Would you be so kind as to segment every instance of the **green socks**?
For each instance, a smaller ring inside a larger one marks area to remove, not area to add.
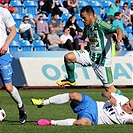
[[[75,64],[71,62],[65,62],[66,69],[68,76],[68,80],[71,82],[75,82],[74,72],[75,66]]]
[[[120,95],[125,95],[122,93],[123,92],[118,89],[117,88],[115,93],[119,94]]]

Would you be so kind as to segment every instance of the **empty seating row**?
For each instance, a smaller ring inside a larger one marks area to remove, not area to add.
[[[24,1],[23,5],[19,0],[14,0],[10,2],[10,6],[14,6],[18,8],[18,14],[28,13],[37,14],[37,12],[38,4],[34,1],[29,0],[25,1]]]
[[[10,51],[34,51],[32,50],[37,51],[46,51],[46,44],[42,43],[44,42],[40,40],[35,40],[31,43],[27,40],[21,40],[18,42],[17,42],[13,40],[10,45],[9,48]]]

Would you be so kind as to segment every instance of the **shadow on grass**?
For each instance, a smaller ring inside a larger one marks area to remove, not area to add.
[[[37,121],[28,121],[28,120],[23,124],[22,124],[18,121],[14,120],[4,120],[3,123],[7,123],[8,125],[30,125],[28,124],[33,125],[37,125]]]

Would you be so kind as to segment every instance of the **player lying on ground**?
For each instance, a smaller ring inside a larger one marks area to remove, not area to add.
[[[70,99],[70,105],[75,114],[76,112],[77,114],[77,119],[73,119],[57,120],[48,120],[42,119],[38,121],[38,125],[40,126],[53,125],[72,126],[73,125],[82,125],[80,126],[99,124],[132,124],[133,122],[133,99],[131,100],[130,101],[127,97],[114,93],[106,92],[102,93],[102,96],[108,99],[105,102],[101,101],[95,101],[87,95],[78,93],[76,92],[72,92],[74,93],[66,93],[53,96],[48,99],[44,100],[38,99],[31,99],[32,103],[37,106],[40,107],[50,104],[63,104],[69,101]]]

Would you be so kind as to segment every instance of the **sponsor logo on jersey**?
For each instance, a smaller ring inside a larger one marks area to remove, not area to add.
[[[98,41],[96,37],[92,36],[90,36],[89,39],[90,44],[93,45],[97,45],[98,43]]]

